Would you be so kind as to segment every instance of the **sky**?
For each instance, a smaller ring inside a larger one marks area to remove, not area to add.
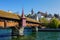
[[[35,14],[36,13],[39,11],[44,12],[45,14],[45,12],[53,14],[55,13],[60,14],[60,0],[0,0],[0,10],[8,11],[9,10],[13,12],[19,12],[20,15],[22,12],[22,7],[24,10],[24,12],[26,15],[30,13],[33,8]]]

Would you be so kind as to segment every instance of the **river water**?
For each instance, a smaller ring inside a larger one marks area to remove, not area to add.
[[[28,34],[24,36],[20,37],[16,37],[11,39],[14,40],[60,40],[60,32],[34,32],[30,33],[28,36]]]
[[[55,31],[57,32],[53,31],[55,32],[49,31],[51,32],[48,31],[43,32],[45,31],[33,32],[32,33],[32,29],[29,29],[25,30],[24,34],[26,35],[22,36],[10,36],[12,31],[11,29],[0,29],[0,40],[60,40],[60,32]]]

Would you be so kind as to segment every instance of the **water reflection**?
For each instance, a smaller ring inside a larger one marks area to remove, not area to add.
[[[35,40],[36,36],[36,34],[37,33],[33,32],[31,33],[30,34],[30,35],[21,36],[13,37],[12,36],[12,40]]]

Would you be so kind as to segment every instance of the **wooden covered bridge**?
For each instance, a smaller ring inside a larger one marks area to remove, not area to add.
[[[19,35],[23,35],[24,33],[24,28],[27,27],[35,27],[37,31],[39,26],[40,27],[41,27],[41,23],[38,21],[24,16],[24,10],[22,10],[22,15],[20,17],[20,15],[9,12],[7,12],[0,10],[0,31],[2,27],[2,30],[4,30],[8,28],[14,28],[9,30],[12,32],[11,30],[13,30],[13,34],[16,34],[14,32],[18,33],[14,30],[17,29],[19,31]],[[7,29],[6,31],[8,31]]]
[[[22,16],[19,15],[17,14],[14,14],[9,12],[5,12],[5,11],[0,10],[0,27],[5,28],[5,27],[15,27],[16,25],[18,27],[21,26],[23,23],[22,22],[24,19],[27,22],[23,24],[26,24],[26,26],[28,26],[28,27],[32,27],[32,26],[40,26],[40,22],[36,20],[32,19],[31,18],[25,17],[25,19],[24,18],[22,19],[22,17],[24,17],[24,15],[22,11]],[[25,19],[26,19],[26,20]]]

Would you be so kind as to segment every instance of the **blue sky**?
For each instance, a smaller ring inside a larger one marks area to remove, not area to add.
[[[6,11],[10,10],[14,12],[18,12],[17,11],[21,14],[22,10],[23,7],[24,9],[25,14],[31,13],[30,12],[33,7],[35,13],[39,11],[44,12],[46,12],[47,10],[47,12],[52,14],[56,13],[59,14],[60,12],[60,0],[0,0],[0,10],[5,10]]]

